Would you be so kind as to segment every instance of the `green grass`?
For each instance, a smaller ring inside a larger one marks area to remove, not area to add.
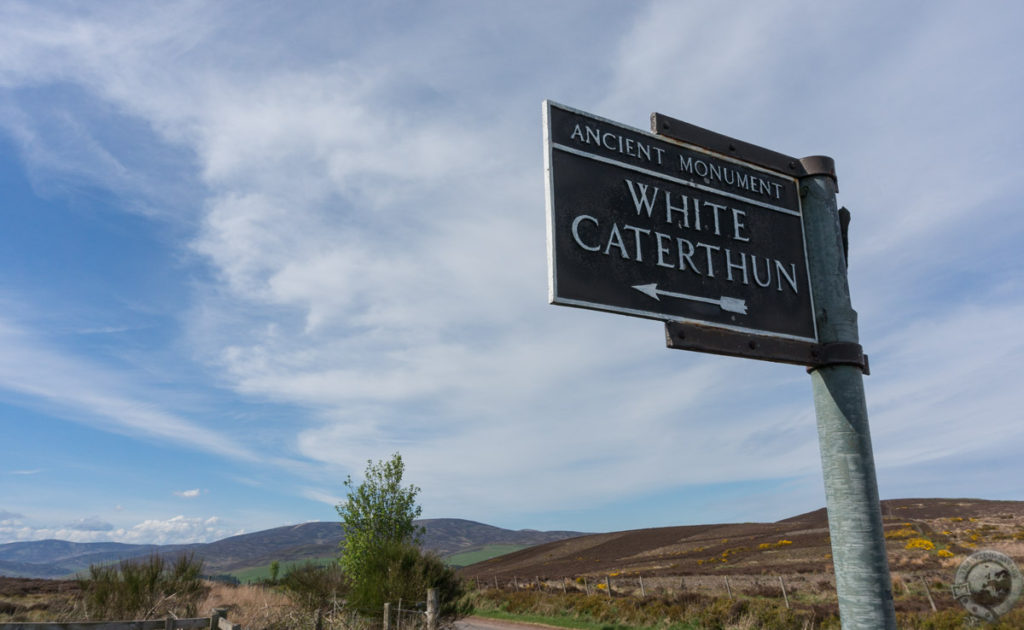
[[[646,630],[646,627],[640,627],[600,622],[568,616],[547,616],[536,614],[513,614],[502,611],[489,610],[485,611],[477,610],[473,614],[480,617],[513,621],[541,624],[576,630]],[[662,625],[656,626],[661,630],[667,629],[674,630],[700,630],[699,626],[691,624],[672,624],[668,626]]]
[[[263,566],[251,567],[230,572],[230,574],[236,577],[241,583],[251,583],[269,579],[271,576],[269,563]],[[280,580],[293,567],[301,566],[309,562],[323,566],[337,561],[336,557],[321,558],[309,559],[281,562],[278,577]]]
[[[526,548],[528,546],[522,545],[500,544],[494,544],[475,549],[446,556],[444,559],[447,564],[458,567],[463,567],[494,558]]]

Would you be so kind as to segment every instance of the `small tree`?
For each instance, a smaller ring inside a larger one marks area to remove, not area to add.
[[[357,486],[349,475],[344,484],[348,491],[348,500],[335,506],[341,520],[344,537],[340,545],[341,551],[340,562],[349,580],[356,586],[367,577],[369,559],[386,547],[394,545],[418,545],[423,529],[415,525],[414,521],[422,512],[415,499],[420,490],[416,485],[402,486],[404,466],[400,453],[395,452],[389,460],[375,463],[368,459],[364,481]]]

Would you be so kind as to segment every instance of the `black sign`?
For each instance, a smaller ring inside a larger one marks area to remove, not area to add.
[[[550,102],[545,102],[545,151],[547,186],[549,301],[553,303],[790,340],[815,342],[816,336],[797,178],[781,169],[765,168],[766,160],[746,161],[715,151],[726,137],[705,132],[717,140],[702,146],[640,131]],[[776,157],[785,157],[739,141],[724,146],[750,148]]]

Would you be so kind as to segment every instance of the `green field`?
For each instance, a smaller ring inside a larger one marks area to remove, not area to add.
[[[269,563],[266,565],[231,571],[230,574],[238,578],[240,582],[247,583],[256,582],[269,579],[271,575]],[[309,562],[319,565],[326,565],[337,561],[337,557],[329,557],[325,558],[321,558],[281,562],[279,572],[278,579],[283,578],[286,573],[292,568],[303,565]]]
[[[451,566],[460,567],[466,566],[526,548],[527,545],[496,544],[489,545],[458,553],[445,557],[444,561]],[[270,565],[264,565],[231,571],[230,574],[243,583],[259,582],[270,578]],[[282,578],[293,567],[305,565],[309,561],[319,565],[326,565],[337,561],[337,557],[325,557],[316,559],[281,562],[278,578]]]
[[[444,558],[445,562],[452,566],[459,567],[463,567],[526,548],[526,545],[494,544],[459,553],[453,554]]]

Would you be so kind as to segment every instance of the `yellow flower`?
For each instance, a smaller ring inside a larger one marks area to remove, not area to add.
[[[932,551],[935,547],[934,543],[929,540],[922,538],[914,538],[907,543],[905,547],[907,549],[921,549],[927,551]]]
[[[916,530],[909,528],[905,527],[903,528],[885,533],[885,538],[890,539],[896,539],[911,538],[917,534]]]
[[[942,549],[937,552],[937,555],[944,558],[953,557],[955,554],[947,549]]]

